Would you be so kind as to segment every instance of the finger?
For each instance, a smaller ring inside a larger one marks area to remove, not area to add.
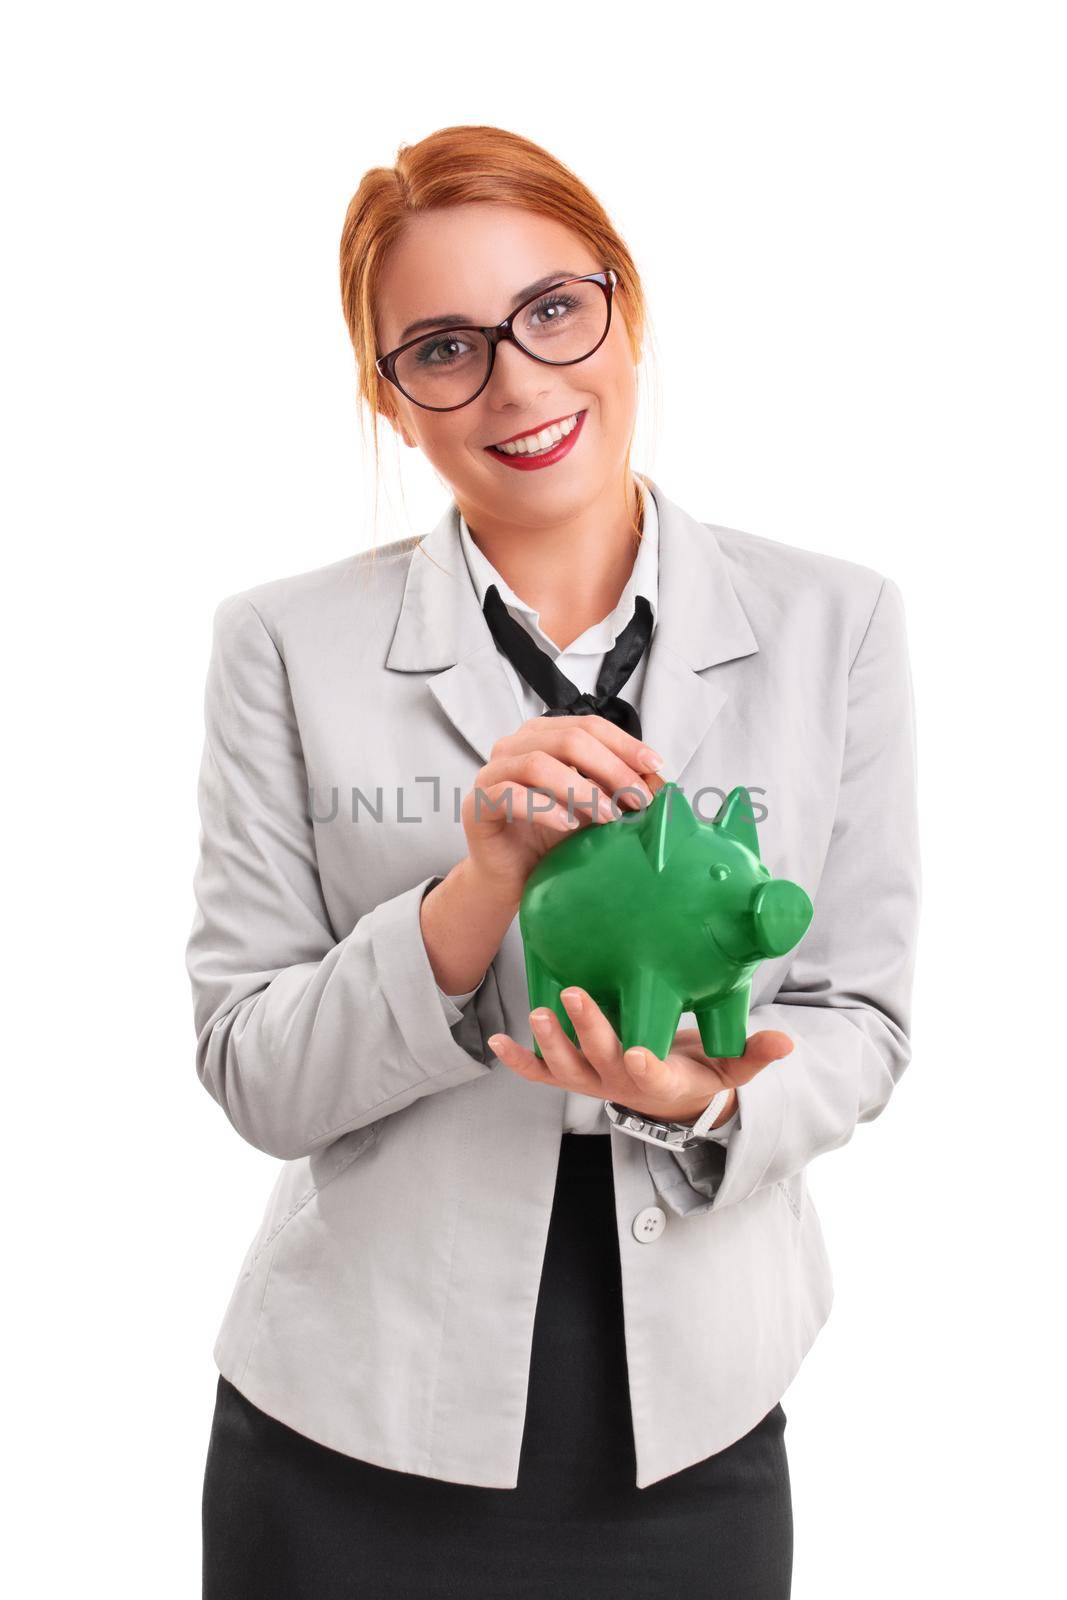
[[[569,815],[566,806],[555,804],[550,796],[533,791],[520,784],[501,781],[487,786],[480,782],[464,799],[462,815],[465,826],[490,824],[496,832],[511,821],[522,820],[547,825],[560,832],[574,831],[586,819],[581,815]]]
[[[521,1076],[530,1080],[554,1086],[558,1085],[548,1066],[529,1050],[507,1035],[497,1034],[489,1037],[488,1044],[504,1065]]]
[[[531,1027],[545,1060],[557,1081],[562,1085],[577,1092],[597,1094],[601,1088],[600,1074],[568,1037],[555,1014],[551,1010],[540,1008],[530,1013]]]
[[[577,728],[591,735],[638,777],[663,766],[663,757],[649,746],[606,718],[596,714],[587,714],[573,717],[530,718],[514,732],[497,741],[493,748],[494,755],[498,749],[503,753],[516,749],[544,748],[544,737],[547,730],[550,739],[570,728]]]
[[[481,821],[490,814],[485,792],[491,785],[502,780],[511,780],[543,794],[539,807],[531,811],[518,807],[511,820],[538,821],[538,809],[543,811],[553,799],[572,815],[587,813],[599,822],[615,820],[610,795],[572,766],[567,765],[543,747],[510,755],[495,757],[478,773],[472,795],[474,821]],[[641,801],[636,794],[623,792],[619,796],[620,809],[640,809]]]
[[[599,1082],[615,1077],[623,1066],[623,1054],[621,1042],[612,1024],[589,992],[575,985],[561,991],[561,998],[576,1032],[583,1056],[597,1076]]]
[[[536,722],[528,725],[529,731],[523,733],[523,740],[536,740],[532,748],[547,751],[582,774],[595,780],[605,794],[614,797],[621,808],[631,796],[636,804],[650,804],[654,794],[642,777],[656,757],[637,742],[637,748],[645,753],[634,763],[620,755],[593,730],[599,725],[616,733],[624,733],[602,717],[544,718],[539,729]]]
[[[631,1047],[623,1056],[623,1071],[631,1087],[626,1094],[613,1097],[628,1100],[642,1099],[646,1103],[653,1103],[658,1100],[668,1103],[675,1097],[678,1089],[678,1074],[673,1066],[657,1057],[649,1050],[643,1047]]]

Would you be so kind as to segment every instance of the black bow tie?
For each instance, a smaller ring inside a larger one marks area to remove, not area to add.
[[[509,613],[494,583],[487,589],[483,603],[483,614],[496,642],[522,678],[546,703],[545,716],[598,714],[638,739],[642,738],[640,719],[635,708],[616,693],[625,684],[642,658],[653,630],[652,606],[644,595],[636,595],[635,614],[604,658],[593,694],[582,693]]]

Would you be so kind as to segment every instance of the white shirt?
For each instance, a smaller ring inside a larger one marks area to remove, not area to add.
[[[581,692],[593,693],[603,659],[634,615],[636,595],[644,595],[650,603],[655,626],[658,598],[659,524],[655,498],[638,478],[644,499],[643,534],[631,574],[614,611],[584,632],[563,650],[539,628],[539,614],[513,591],[475,543],[461,514],[459,523],[460,539],[470,576],[481,605],[489,586],[494,583],[510,615],[520,624]],[[567,1090],[563,1126],[565,1132],[604,1134],[610,1129],[603,1098]],[[543,714],[547,703],[522,678],[502,650],[500,656],[514,691],[522,721]],[[618,692],[639,714],[647,652]],[[451,1027],[461,1020],[461,1009],[481,987],[481,983],[465,994],[449,996],[437,988]],[[737,1109],[726,1122],[705,1136],[724,1143],[738,1122]]]

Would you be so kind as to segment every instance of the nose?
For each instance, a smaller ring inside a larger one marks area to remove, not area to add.
[[[767,957],[783,956],[798,943],[810,924],[813,916],[813,905],[805,891],[799,886],[787,880],[772,880],[763,884],[753,900],[753,916],[758,946]]]
[[[530,403],[539,396],[549,393],[553,383],[551,368],[537,361],[510,341],[504,340],[496,348],[493,370],[485,392],[498,404]]]

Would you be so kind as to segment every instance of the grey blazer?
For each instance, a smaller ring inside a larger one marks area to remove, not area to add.
[[[519,725],[513,693],[464,567],[454,501],[431,532],[239,594],[219,605],[207,686],[196,919],[188,947],[200,1079],[242,1137],[283,1162],[240,1270],[213,1350],[216,1367],[258,1407],[325,1446],[391,1469],[497,1489],[517,1486],[534,1318],[561,1139],[564,1092],[525,1081],[498,1061],[484,1041],[498,1029],[532,1045],[518,918],[510,926],[485,981],[450,1028],[419,930],[420,899],[466,852],[458,808],[496,739]],[[702,817],[737,783],[752,790],[766,864],[808,889],[816,917],[796,951],[761,965],[754,979],[749,1029],[782,1028],[796,1048],[739,1089],[740,1124],[728,1139],[676,1154],[610,1130],[638,1488],[726,1448],[780,1399],[831,1310],[833,1278],[804,1169],[883,1110],[910,1057],[910,1010],[920,899],[913,691],[899,588],[869,567],[694,519],[647,478],[660,518],[660,601],[643,687],[643,732]],[[651,1207],[664,1227],[636,1226]]]

